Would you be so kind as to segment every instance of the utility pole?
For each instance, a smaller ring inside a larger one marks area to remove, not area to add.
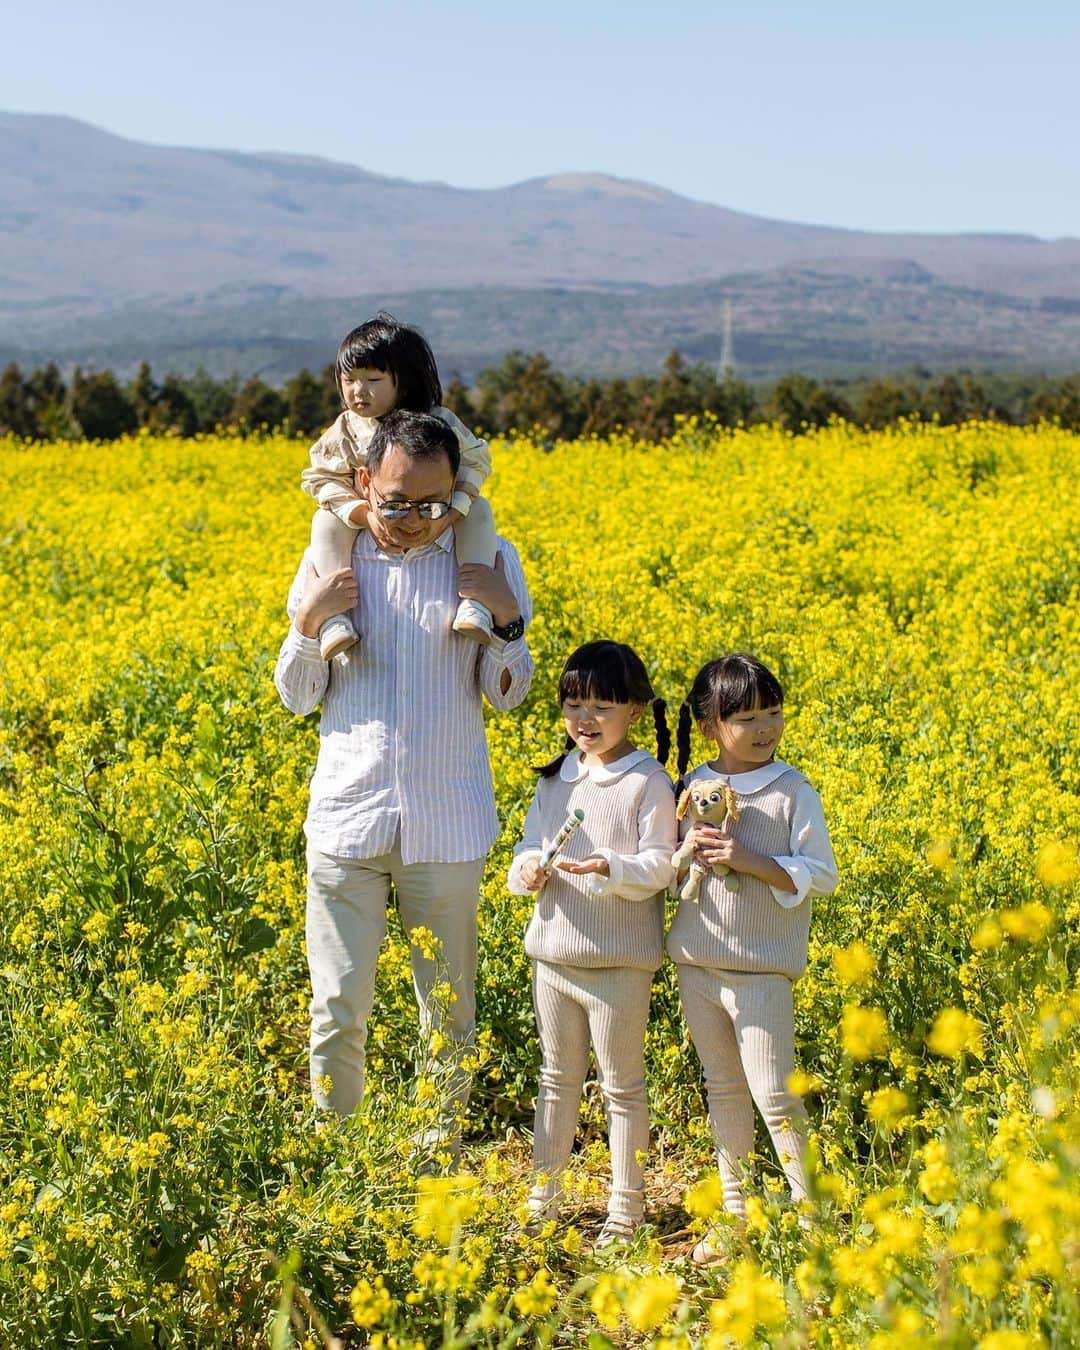
[[[721,352],[719,366],[719,374],[722,381],[728,381],[734,378],[735,368],[733,337],[733,313],[731,300],[725,300]]]

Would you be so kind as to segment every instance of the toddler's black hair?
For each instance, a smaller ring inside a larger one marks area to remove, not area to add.
[[[342,377],[361,369],[372,369],[391,374],[396,384],[395,409],[426,413],[442,403],[442,389],[434,356],[430,346],[418,329],[399,321],[384,311],[348,333],[339,346],[335,364],[335,377],[340,393]]]
[[[670,738],[664,700],[656,696],[642,659],[628,645],[608,640],[598,640],[581,645],[569,656],[560,675],[557,692],[559,703],[595,700],[622,704],[637,703],[651,708],[656,736],[656,758],[665,765],[670,753]],[[567,734],[565,749],[551,761],[535,770],[541,777],[550,778],[557,775],[566,756],[574,747],[574,740]]]
[[[690,756],[691,718],[701,727],[712,726],[740,712],[783,704],[783,688],[774,674],[757,659],[745,653],[735,652],[709,662],[699,671],[680,710],[677,730],[678,770],[680,777],[686,772]]]

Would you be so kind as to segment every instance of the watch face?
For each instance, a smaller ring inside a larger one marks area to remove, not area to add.
[[[523,636],[525,629],[524,619],[520,617],[503,626],[493,625],[492,630],[496,636],[505,641],[515,640]]]

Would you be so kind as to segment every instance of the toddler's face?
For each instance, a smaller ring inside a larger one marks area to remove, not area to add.
[[[397,393],[396,381],[390,373],[370,368],[362,368],[340,375],[340,386],[344,402],[348,409],[365,418],[376,419],[383,417],[395,407]]]

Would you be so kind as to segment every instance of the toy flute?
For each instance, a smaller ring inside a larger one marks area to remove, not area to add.
[[[584,810],[576,809],[570,813],[554,838],[541,855],[539,866],[545,871],[549,870],[554,859],[563,848],[569,839],[584,820]]]

